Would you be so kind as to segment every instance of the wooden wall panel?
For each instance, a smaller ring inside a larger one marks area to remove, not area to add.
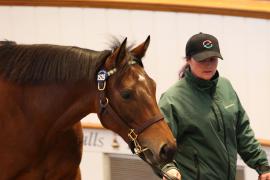
[[[270,19],[270,5],[269,1],[257,0],[221,0],[217,1],[207,0],[202,1],[200,0],[27,0],[0,0],[0,5],[12,5],[35,6],[45,6],[80,7],[91,7],[106,8],[129,9],[151,10],[158,11],[163,11],[186,12],[198,13],[215,14],[224,15],[241,16],[250,17],[265,18]]]

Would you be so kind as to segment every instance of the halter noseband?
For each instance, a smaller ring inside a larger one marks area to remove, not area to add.
[[[135,148],[131,150],[137,155],[138,155],[147,150],[149,148],[144,148],[139,144],[138,140],[138,136],[146,129],[155,123],[163,119],[163,115],[159,114],[151,118],[145,122],[142,126],[135,128],[130,127],[130,125],[119,116],[109,102],[109,100],[106,96],[105,92],[106,86],[106,82],[109,77],[110,76],[114,74],[117,70],[118,69],[114,68],[108,71],[107,71],[103,69],[98,72],[97,76],[98,90],[100,93],[100,110],[99,114],[101,118],[105,112],[111,115],[113,119],[117,121],[122,125],[128,128],[129,129],[128,136],[127,134],[129,141],[130,139],[129,146]],[[131,65],[138,63],[136,61],[133,60],[128,62]]]

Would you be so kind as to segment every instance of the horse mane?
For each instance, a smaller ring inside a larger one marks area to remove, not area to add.
[[[0,73],[2,77],[10,81],[21,84],[30,83],[53,82],[59,82],[63,81],[74,82],[81,80],[93,81],[96,77],[96,73],[99,68],[105,61],[107,57],[111,54],[111,50],[97,51],[71,46],[65,46],[45,44],[22,45],[18,45],[14,42],[10,41],[0,41]]]

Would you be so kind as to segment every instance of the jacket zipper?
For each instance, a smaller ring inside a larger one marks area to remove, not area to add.
[[[221,131],[221,127],[220,123],[218,119],[218,117],[215,111],[215,109],[216,108],[212,107],[212,111],[213,111],[216,119],[217,125],[217,132],[220,132]]]
[[[228,177],[228,180],[230,180],[230,172],[231,174],[230,170],[231,172],[230,162],[230,158],[227,145],[227,137],[225,124],[224,119],[222,115],[221,111],[218,105],[215,101],[214,99],[214,104],[215,104],[217,108],[216,109],[218,110],[221,117],[222,122],[224,131],[224,144],[227,152],[228,164],[228,175],[227,173]]]
[[[200,180],[200,173],[199,160],[197,152],[195,151],[194,157],[194,161],[195,167],[197,170],[197,175],[196,180]]]

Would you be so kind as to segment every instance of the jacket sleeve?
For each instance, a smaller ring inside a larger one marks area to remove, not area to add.
[[[162,95],[159,102],[159,107],[161,111],[164,116],[165,120],[168,124],[175,138],[177,139],[178,124],[175,117],[174,116],[173,105],[172,98],[168,97],[166,94],[162,94]]]
[[[238,103],[239,107],[237,125],[236,129],[237,141],[237,149],[239,154],[248,166],[254,169],[260,174],[270,171],[268,167],[269,167],[267,157],[265,152],[258,141],[255,137],[253,130],[251,129],[249,119],[246,113],[241,104],[239,99],[238,98]]]
[[[168,124],[175,138],[177,139],[177,136],[178,124],[174,116],[173,108],[173,104],[171,98],[169,97],[164,93],[161,97],[159,102],[159,106],[161,111],[164,116],[165,120]],[[177,168],[174,162],[171,162],[162,167],[162,169],[165,173],[166,172],[171,169],[177,169]]]

